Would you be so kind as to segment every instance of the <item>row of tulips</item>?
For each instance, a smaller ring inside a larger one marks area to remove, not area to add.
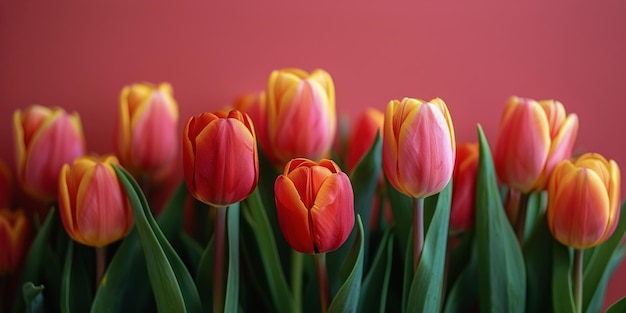
[[[17,183],[26,194],[52,206],[43,224],[14,206],[11,172],[2,165],[0,188],[0,273],[4,290],[2,306],[34,312],[153,310],[166,311],[210,311],[263,310],[280,312],[461,311],[519,312],[543,310],[558,312],[594,312],[600,308],[608,279],[624,256],[623,238],[626,226],[620,219],[620,172],[616,163],[592,152],[571,159],[578,129],[577,115],[567,114],[561,102],[511,97],[504,110],[493,156],[479,126],[477,142],[457,144],[451,114],[443,99],[422,100],[411,98],[390,101],[384,113],[370,108],[354,123],[344,148],[342,135],[338,138],[334,85],[330,75],[322,70],[287,69],[271,72],[265,91],[238,99],[232,108],[189,117],[179,142],[177,104],[170,85],[135,84],[122,89],[115,138],[115,155],[87,156],[80,118],[61,109],[34,106],[14,114]],[[182,144],[184,182],[163,210],[151,210],[149,194],[177,173],[176,155]],[[40,259],[49,251],[55,260],[49,264]],[[613,308],[618,312],[626,303],[622,300]],[[66,232],[54,231],[61,224]]]

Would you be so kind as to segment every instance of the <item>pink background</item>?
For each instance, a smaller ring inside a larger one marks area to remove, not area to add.
[[[440,96],[447,102],[455,125],[458,142],[475,140],[475,124],[481,122],[490,141],[495,142],[498,121],[505,101],[511,94],[539,99],[552,98],[562,101],[569,112],[577,112],[581,124],[576,151],[595,151],[615,160],[626,170],[624,118],[626,110],[620,96],[626,86],[626,1],[417,1],[376,3],[372,1],[273,1],[185,1],[190,5],[108,1],[72,1],[1,1],[0,6],[0,130],[0,158],[13,165],[12,111],[35,103],[78,111],[81,116],[89,150],[98,153],[112,152],[113,129],[120,90],[124,85],[140,81],[171,82],[180,106],[181,124],[191,115],[220,108],[242,93],[262,90],[271,70],[285,67],[324,68],[335,78],[338,112],[354,115],[369,106],[383,109],[389,100],[408,96],[427,99]],[[610,283],[607,302],[613,302],[626,293],[626,263],[622,265]]]

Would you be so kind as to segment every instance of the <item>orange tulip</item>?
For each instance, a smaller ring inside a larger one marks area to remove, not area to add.
[[[286,241],[296,250],[303,253],[323,253],[335,250],[345,242],[353,228],[355,220],[354,209],[354,197],[352,187],[347,175],[331,160],[323,159],[318,164],[311,160],[299,158],[293,160],[286,164],[283,174],[277,178],[274,186],[276,206],[279,224]]]
[[[85,150],[84,139],[79,116],[75,113],[70,115],[60,108],[51,109],[38,105],[34,105],[22,112],[18,110],[14,113],[14,128],[16,152],[18,165],[17,173],[18,179],[23,189],[30,195],[44,201],[49,202],[54,200],[57,194],[60,169],[66,163],[70,163],[76,158],[84,154]]]
[[[370,108],[365,111],[357,121],[354,127],[348,142],[347,165],[348,168],[351,172],[361,159],[368,151],[373,143],[377,133],[382,130],[384,119],[384,114],[376,109]]]
[[[123,188],[112,166],[115,165],[119,166],[119,160],[114,156],[109,156],[98,158],[91,156],[83,156],[75,160],[72,165],[64,164],[59,179],[59,209],[61,218],[66,231],[73,240],[89,246],[100,247],[107,245],[124,237],[130,229],[133,220],[131,208]]]
[[[405,98],[401,101],[393,100],[388,104],[385,115],[383,138],[383,167],[385,175],[393,187],[412,198],[420,198],[439,193],[448,183],[452,175],[455,157],[455,142],[453,125],[446,105],[441,99],[437,98],[427,102],[410,98]]]
[[[178,145],[178,106],[172,94],[172,89],[169,84],[163,83],[158,86],[144,83],[124,87],[121,92],[117,128],[116,147],[121,163],[135,174],[150,173],[166,168],[175,161]]]
[[[199,200],[207,204],[217,207],[225,207],[242,200],[255,190],[258,180],[258,158],[255,131],[251,120],[246,114],[236,110],[231,110],[227,115],[221,112],[205,113],[190,118],[185,127],[183,137],[183,160],[185,181],[190,192]]]
[[[12,211],[7,208],[0,208],[0,252],[0,277],[5,275],[14,273],[18,270],[22,263],[29,246],[32,229],[23,210]]]
[[[573,161],[566,160],[558,164],[554,170],[548,182],[548,195],[547,218],[548,224],[553,236],[562,244],[579,249],[593,247],[605,241],[613,234],[619,219],[619,205],[620,171],[615,161],[607,161],[602,155],[587,153]]]
[[[330,148],[335,137],[336,127],[335,97],[333,81],[328,73],[318,69],[309,74],[299,69],[286,69],[278,71],[273,71],[269,78],[266,94],[267,98],[267,131],[269,148],[263,148],[281,164],[298,157],[303,157],[316,160],[325,156]]]
[[[13,185],[12,176],[10,171],[2,160],[0,160],[0,208],[9,208],[11,203],[13,191]]]
[[[475,201],[476,181],[478,168],[479,152],[479,147],[477,143],[465,143],[457,146],[456,155],[456,159],[453,174],[454,187],[452,191],[452,197],[449,228],[451,234],[459,233],[470,229],[474,227],[475,219]]]
[[[560,102],[552,100],[537,101],[530,99],[512,97],[508,102],[502,117],[500,124],[499,136],[494,153],[494,162],[497,173],[501,181],[516,190],[525,193],[544,190],[547,179],[555,166],[561,161],[570,158],[578,129],[578,120],[575,114],[566,115],[564,107]]]

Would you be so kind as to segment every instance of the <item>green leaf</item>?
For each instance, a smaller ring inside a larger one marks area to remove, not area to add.
[[[418,267],[413,279],[409,292],[407,307],[407,312],[439,312],[442,301],[445,263],[445,258],[448,235],[448,227],[450,215],[450,209],[452,190],[452,182],[449,182],[447,186],[437,195],[437,203],[434,214],[426,232],[424,240],[424,245],[421,254]]]
[[[476,204],[476,234],[478,247],[480,307],[481,312],[524,312],[526,300],[526,274],[523,256],[514,232],[506,216],[501,202],[491,155],[488,144],[481,127],[478,125],[478,133],[480,148],[479,166],[477,177]]]
[[[359,301],[358,312],[378,312],[382,313],[386,312],[386,303],[387,295],[391,273],[393,250],[393,238],[391,235],[392,228],[388,228],[384,233],[370,269],[363,282]]]
[[[214,253],[213,242],[214,238],[211,237],[201,256],[197,270],[196,279],[195,279],[199,294],[202,294],[201,301],[204,312],[211,312],[213,308],[212,293],[213,295],[213,251]]]
[[[572,262],[571,249],[553,240],[553,257],[552,280],[552,297],[553,309],[555,313],[571,313],[576,312],[574,302],[572,291]]]
[[[478,302],[478,290],[476,287],[476,283],[478,280],[478,255],[476,242],[473,240],[469,242],[470,249],[469,258],[465,259],[468,265],[463,269],[458,277],[452,285],[445,304],[444,313],[450,313],[470,311]]]
[[[596,246],[593,250],[593,254],[585,268],[583,276],[583,311],[591,313],[600,311],[605,289],[611,274],[609,265],[613,256],[616,252],[623,240],[626,232],[626,201],[624,201],[621,207],[619,220],[616,229],[611,237],[606,241],[600,245]]]
[[[449,291],[453,286],[463,271],[465,271],[468,266],[468,261],[472,257],[472,253],[477,253],[475,250],[476,248],[474,232],[473,230],[461,233],[456,236],[456,243],[451,247],[450,236],[448,239],[448,249],[452,248],[447,261],[447,287]]]
[[[614,303],[607,309],[606,313],[621,313],[626,312],[626,297],[622,297],[621,299]]]
[[[526,267],[527,279],[527,312],[538,312],[545,308],[552,308],[552,298],[551,294],[552,278],[552,251],[555,242],[548,227],[545,214],[536,221],[534,229],[525,243],[523,248]]]
[[[346,258],[342,267],[352,269],[349,275],[342,285],[333,299],[328,310],[329,313],[352,312],[356,312],[358,304],[361,287],[363,267],[364,244],[363,243],[363,225],[360,216],[357,215],[357,224],[358,230],[356,239],[353,244],[352,248]]]
[[[408,253],[412,254],[412,252],[408,252],[407,249],[409,238],[413,238],[409,234],[412,227],[412,222],[413,218],[412,213],[412,203],[413,199],[405,195],[398,191],[391,185],[387,179],[385,179],[386,183],[386,188],[387,194],[390,204],[393,217],[396,236],[399,243],[400,251],[404,259]]]
[[[36,286],[31,282],[27,282],[23,284],[21,296],[22,295],[25,305],[24,312],[31,313],[41,313],[45,312],[44,305],[44,300],[43,296],[44,286],[42,285]]]
[[[239,214],[240,216],[239,207],[239,202],[227,208],[227,221],[228,243],[228,271],[224,310],[226,312],[234,312],[238,310],[239,302]]]

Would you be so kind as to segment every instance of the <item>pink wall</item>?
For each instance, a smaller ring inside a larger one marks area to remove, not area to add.
[[[497,125],[504,101],[511,95],[558,99],[579,116],[581,125],[577,146],[579,151],[597,151],[615,160],[626,169],[624,119],[626,108],[618,97],[626,85],[626,1],[436,1],[378,4],[373,1],[272,1],[207,1],[190,6],[116,1],[93,1],[62,4],[57,1],[1,1],[0,6],[0,132],[0,157],[13,165],[11,126],[13,110],[35,103],[80,111],[90,151],[100,153],[111,152],[114,118],[121,86],[139,81],[171,82],[180,105],[181,120],[199,112],[220,108],[242,93],[262,89],[270,70],[283,67],[324,68],[335,78],[338,111],[355,114],[369,105],[382,110],[390,99],[408,96],[423,98],[441,97],[448,103],[455,125],[458,141],[475,140],[475,124],[481,122],[491,142],[495,141]],[[607,301],[612,302],[626,294],[626,263],[611,281]]]

